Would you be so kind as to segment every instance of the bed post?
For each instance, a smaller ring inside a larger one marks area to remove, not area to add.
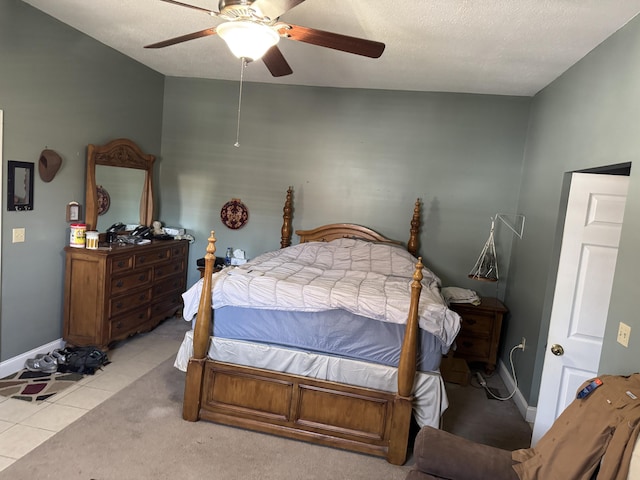
[[[417,256],[418,251],[418,247],[420,226],[420,199],[418,198],[415,203],[414,210],[411,222],[410,235],[409,241],[407,245],[407,249],[413,256]]]
[[[398,395],[405,397],[410,397],[413,388],[416,370],[417,342],[419,325],[418,322],[418,308],[422,286],[420,281],[423,279],[422,268],[423,270],[422,257],[419,257],[413,276],[413,280],[411,284],[411,297],[408,317],[399,361],[398,368]]]
[[[421,282],[423,276],[422,272],[423,266],[421,257],[419,256],[411,285],[411,298],[405,333],[399,360],[397,377],[398,383],[398,389],[394,404],[394,408],[391,428],[392,432],[389,444],[387,459],[390,463],[401,465],[406,461],[412,410],[412,394],[416,371],[416,361],[419,326],[418,319],[418,307],[422,287]]]
[[[283,224],[281,230],[281,248],[285,248],[290,246],[291,244],[292,227],[291,223],[292,215],[292,197],[293,187],[289,186],[286,196],[285,204],[283,210]]]
[[[207,356],[211,318],[211,286],[215,260],[216,241],[214,231],[211,231],[205,255],[205,269],[199,306],[193,336],[193,354],[188,363],[185,386],[183,406],[183,419],[190,421],[197,421],[199,417],[200,403],[203,380],[204,366]]]

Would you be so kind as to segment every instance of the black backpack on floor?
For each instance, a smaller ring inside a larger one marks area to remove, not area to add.
[[[70,372],[93,375],[96,370],[109,363],[107,354],[94,346],[82,346],[80,347],[68,347],[59,351],[60,356],[57,356],[58,366],[58,372]]]

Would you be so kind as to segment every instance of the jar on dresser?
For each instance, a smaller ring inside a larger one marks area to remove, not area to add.
[[[151,330],[163,320],[176,314],[182,309],[182,295],[186,286],[188,240],[169,240],[165,241],[154,241],[146,245],[115,245],[111,249],[102,247],[95,250],[65,247],[66,259],[63,339],[70,345],[95,345],[105,350],[113,342],[137,333]]]

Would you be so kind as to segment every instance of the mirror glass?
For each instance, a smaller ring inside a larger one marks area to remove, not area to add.
[[[125,224],[150,226],[153,220],[153,171],[154,155],[146,154],[131,140],[121,137],[101,146],[89,144],[87,151],[86,212],[85,222],[89,230],[106,231],[112,224],[120,222]]]
[[[144,185],[145,171],[123,167],[116,167],[100,165],[96,165],[96,182],[98,190],[98,207],[97,230],[102,232],[115,223],[121,222],[125,224],[138,224],[140,220],[140,203]]]

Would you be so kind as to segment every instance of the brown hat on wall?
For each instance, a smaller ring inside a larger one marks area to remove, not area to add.
[[[53,179],[61,166],[62,160],[58,153],[54,151],[49,149],[44,149],[41,154],[38,167],[40,176],[43,181],[48,183]]]

